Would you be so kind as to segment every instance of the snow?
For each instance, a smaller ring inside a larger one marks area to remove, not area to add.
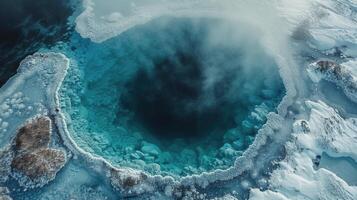
[[[85,38],[89,38],[96,42],[102,42],[131,28],[136,25],[144,23],[160,15],[169,13],[174,10],[170,8],[173,4],[175,9],[180,4],[186,5],[188,1],[181,3],[178,1],[174,1],[174,3],[160,0],[160,1],[131,1],[111,1],[89,0],[84,0],[83,3],[85,10],[76,20],[76,30]]]
[[[342,63],[342,65],[348,72],[353,78],[356,82],[357,80],[357,59],[352,59],[354,60],[350,60],[346,62]]]
[[[321,157],[320,162],[319,168],[324,168],[334,173],[341,178],[348,184],[353,186],[357,186],[357,164],[354,160],[349,157],[332,157],[325,153],[323,153]]]
[[[357,154],[355,150],[357,147],[357,135],[356,118],[351,118],[343,119],[338,112],[338,111],[321,101],[316,102],[310,101],[306,101],[306,105],[311,110],[310,116],[306,119],[300,119],[294,122],[294,131],[292,135],[292,139],[285,145],[287,152],[286,158],[278,164],[281,167],[273,172],[269,181],[270,186],[269,190],[262,192],[258,190],[251,190],[251,199],[257,199],[263,197],[266,199],[324,199],[348,199],[352,200],[357,198],[357,187],[348,185],[344,180],[337,176],[332,172],[324,168],[315,169],[313,161],[318,155],[321,156],[323,152],[331,156],[346,157],[352,157],[356,162]]]
[[[354,164],[349,163],[356,162],[357,134],[356,119],[347,114],[342,116],[337,109],[320,100],[320,96],[311,96],[315,101],[305,99],[306,113],[299,115],[295,122],[290,140],[285,144],[286,152],[286,158],[278,163],[278,169],[273,171],[269,180],[269,185],[268,190],[251,189],[249,198],[255,200],[260,199],[292,199],[296,200],[303,199],[357,199],[357,187],[351,183],[352,178],[346,178],[348,174],[355,173]],[[310,47],[323,51],[337,47],[345,46],[345,48],[341,49],[344,55],[353,57],[338,65],[341,73],[337,73],[333,76],[329,73],[323,72],[316,70],[316,63],[309,65],[307,69],[309,78],[317,84],[322,80],[327,80],[341,87],[347,97],[356,102],[354,86],[356,83],[356,66],[355,55],[357,27],[355,15],[356,2],[343,1],[311,1],[314,5],[314,13],[305,13],[307,18],[304,26],[312,37],[309,43]],[[320,160],[321,156],[337,159],[343,159],[339,165],[327,166],[333,163]],[[346,165],[346,159],[352,159],[355,161],[349,161]]]
[[[92,0],[84,0],[83,3],[84,10],[76,20],[76,30],[85,38],[89,38],[95,42],[102,42],[119,34],[137,25],[145,23],[157,17],[168,15],[175,16],[208,16],[236,18],[254,20],[261,18],[254,23],[263,23],[261,21],[266,21],[275,16],[275,8],[278,7],[280,17],[287,17],[292,26],[286,28],[291,30],[309,15],[313,5],[310,0],[296,0],[292,2],[288,0],[273,0],[270,2],[263,2],[255,0],[249,2],[241,0],[237,1],[231,0],[224,0],[220,1],[212,0],[183,0],[185,1],[175,0],[170,1],[164,0],[151,0],[147,1],[133,0],[112,0],[108,1]],[[252,16],[245,16],[243,13]],[[275,24],[269,24],[271,27]]]

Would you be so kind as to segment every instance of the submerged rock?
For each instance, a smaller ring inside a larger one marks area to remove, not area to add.
[[[146,142],[143,142],[141,150],[142,152],[150,155],[157,156],[161,153],[161,151],[159,147],[157,145]]]
[[[14,142],[13,149],[14,157],[11,162],[11,167],[14,177],[19,181],[20,185],[28,187],[40,187],[54,179],[58,171],[63,167],[66,162],[66,155],[64,151],[50,148],[49,147],[51,136],[51,120],[47,117],[39,117],[20,128]]]

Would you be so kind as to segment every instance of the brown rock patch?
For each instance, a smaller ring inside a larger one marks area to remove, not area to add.
[[[47,117],[40,117],[30,122],[19,129],[17,136],[15,139],[13,147],[15,156],[11,163],[12,171],[16,172],[16,173],[29,178],[31,182],[25,183],[33,186],[41,186],[45,184],[49,181],[55,178],[58,171],[63,167],[66,162],[66,155],[64,151],[50,148],[49,147],[51,136],[51,120]]]
[[[27,176],[32,180],[36,180],[38,178],[44,177],[51,178],[64,164],[66,160],[65,154],[61,151],[53,149],[43,149],[34,153],[27,153],[19,156],[14,159],[11,166],[14,170],[18,171]]]
[[[50,124],[51,122],[49,118],[42,117],[37,119],[32,123],[27,124],[18,131],[18,134],[16,138],[16,145],[15,143],[16,151],[19,153],[24,152],[22,151],[29,152],[37,150],[35,149],[43,148],[47,148],[49,144],[51,135],[51,128]]]

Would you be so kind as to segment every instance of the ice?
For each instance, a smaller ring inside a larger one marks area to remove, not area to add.
[[[82,37],[89,38],[97,42],[101,42],[121,33],[139,24],[142,24],[156,17],[172,12],[177,12],[181,8],[177,6],[183,5],[187,8],[191,3],[187,1],[182,2],[178,1],[166,1],[162,0],[158,1],[142,1],[138,0],[128,1],[123,0],[115,1],[85,0],[83,3],[85,10],[76,20],[76,30],[80,33]]]
[[[276,13],[272,15],[278,7],[283,17],[287,16],[294,21],[293,26],[298,25],[309,13],[312,8],[311,1],[307,0],[290,2],[286,0],[272,1],[268,3],[255,0],[249,2],[240,0],[240,1],[225,0],[221,1],[209,0],[194,0],[196,1],[186,0],[182,1],[178,0],[166,1],[168,0],[152,0],[148,1],[134,0],[126,1],[122,0],[118,1],[114,0],[109,1],[91,0],[85,0],[83,3],[84,10],[76,20],[76,30],[80,33],[82,37],[89,38],[96,42],[102,42],[119,34],[137,25],[145,23],[157,17],[164,16],[223,16],[233,18],[237,18],[254,21],[254,23],[263,23],[259,20],[268,21],[273,19]],[[294,4],[294,8],[289,5]],[[291,31],[291,28],[285,27]],[[225,12],[220,11],[225,10]]]
[[[342,178],[347,183],[352,186],[357,186],[357,164],[354,160],[349,157],[332,157],[325,153],[323,153],[320,160],[320,164],[317,166],[320,168],[324,168],[334,173],[338,176]]]
[[[1,122],[0,147],[4,147],[13,138],[17,128],[21,126],[26,120],[40,114],[48,113],[49,112],[47,108],[55,109],[55,100],[51,95],[56,91],[66,72],[66,69],[69,61],[63,55],[54,53],[50,54],[37,54],[28,57],[22,61],[17,74],[8,81],[0,90],[1,96],[0,95]],[[32,88],[38,88],[37,90],[33,90]]]

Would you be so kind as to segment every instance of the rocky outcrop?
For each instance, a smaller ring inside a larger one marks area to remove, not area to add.
[[[342,70],[341,65],[338,64],[332,61],[326,60],[321,60],[315,63],[315,70],[317,70],[329,77],[329,78],[338,80],[342,80],[345,75],[343,71]]]
[[[41,177],[45,177],[47,179],[51,179],[63,165],[66,160],[65,154],[61,151],[52,149],[42,149],[34,153],[29,153],[18,156],[13,160],[11,165],[13,170],[21,172],[32,180],[35,180]]]
[[[335,83],[337,85],[342,88],[347,97],[351,100],[357,103],[357,78],[351,70],[342,63],[343,64],[338,64],[332,61],[326,60],[321,60],[319,61],[311,64],[308,68],[308,73],[312,81],[317,82],[318,82],[322,79]]]
[[[49,147],[51,136],[51,120],[47,117],[39,117],[20,128],[14,142],[13,147],[14,157],[11,162],[11,169],[15,178],[17,179],[22,186],[31,187],[37,187],[42,186],[54,179],[58,171],[63,167],[66,162],[66,155],[64,151],[50,148]]]
[[[130,169],[123,169],[123,170],[112,168],[110,171],[110,180],[113,187],[118,190],[129,195],[133,192],[135,193],[139,193],[144,192],[146,186],[145,182],[148,178],[147,175],[141,172]]]

